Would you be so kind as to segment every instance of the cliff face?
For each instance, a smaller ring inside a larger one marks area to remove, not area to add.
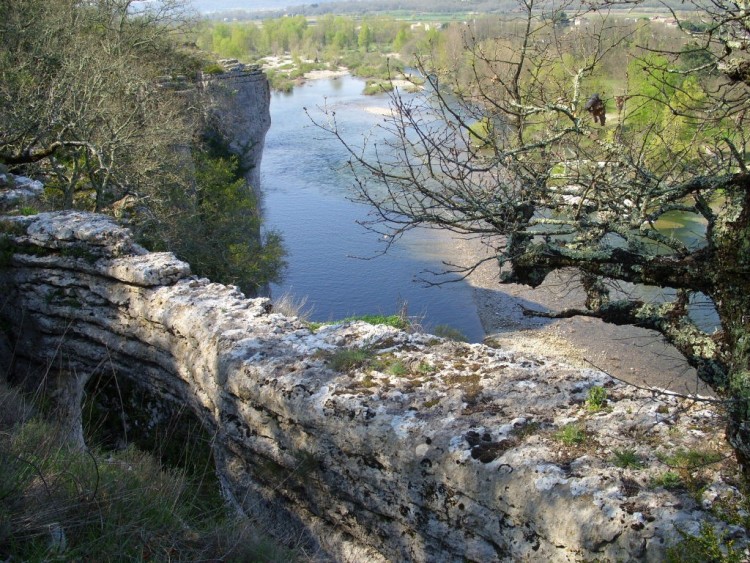
[[[230,150],[240,158],[240,163],[247,172],[246,177],[251,187],[258,192],[260,185],[260,166],[264,144],[265,136],[271,125],[270,110],[270,87],[266,77],[259,68],[244,65],[232,60],[220,61],[227,71],[219,74],[203,74],[200,81],[201,89],[207,99],[211,114],[209,121],[223,139],[228,140]]]
[[[669,468],[660,461],[676,448],[703,449],[723,442],[716,413],[702,404],[624,386],[597,371],[574,369],[550,359],[524,357],[512,351],[458,343],[358,322],[327,326],[315,331],[295,319],[275,314],[268,299],[247,299],[234,288],[191,277],[188,265],[165,253],[148,253],[133,243],[129,233],[105,217],[74,212],[3,218],[7,238],[0,275],[7,301],[1,312],[14,352],[15,376],[45,374],[49,395],[69,429],[69,441],[81,446],[80,401],[87,378],[101,370],[128,378],[164,400],[188,406],[216,437],[213,447],[219,475],[228,497],[246,513],[263,517],[282,536],[296,535],[338,560],[497,561],[660,560],[667,545],[680,539],[676,529],[696,534],[703,521],[744,539],[742,529],[715,522],[705,508],[739,494],[711,473],[712,485],[696,496],[650,484]],[[613,462],[613,452],[631,450],[641,460],[642,468],[619,468]],[[607,388],[607,403],[596,412],[584,402],[592,385]],[[580,442],[561,438],[572,423],[582,432]]]

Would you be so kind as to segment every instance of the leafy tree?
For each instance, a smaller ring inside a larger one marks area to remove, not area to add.
[[[558,319],[580,315],[657,330],[685,356],[705,382],[726,399],[728,415],[727,435],[745,472],[750,477],[750,175],[747,166],[747,111],[750,105],[750,61],[745,55],[750,21],[736,4],[717,2],[701,7],[713,23],[701,42],[702,57],[709,53],[722,74],[703,84],[680,64],[682,49],[689,39],[655,53],[654,33],[622,25],[600,5],[585,30],[555,26],[553,18],[519,1],[519,19],[509,20],[495,36],[478,41],[469,28],[464,32],[463,53],[427,50],[418,57],[418,65],[429,86],[422,100],[393,96],[394,115],[382,124],[387,138],[372,150],[344,138],[332,118],[323,124],[349,148],[360,200],[374,207],[372,228],[393,240],[414,227],[432,227],[480,238],[493,250],[503,281],[539,286],[552,271],[576,267],[586,296],[586,307],[529,313]],[[640,36],[649,41],[648,49],[632,48],[626,77],[612,77],[628,88],[622,111],[615,112],[611,94],[600,91],[607,113],[606,124],[595,124],[583,107],[594,92],[589,87],[604,63],[617,56]],[[689,316],[689,302],[699,292],[711,298],[721,323],[716,333],[703,332]],[[660,227],[660,220],[680,213],[705,226],[698,241],[682,241]],[[672,298],[655,303],[609,291],[615,281],[669,288]],[[478,263],[452,269],[468,275]],[[494,123],[493,127],[472,127],[476,123]]]
[[[409,35],[407,27],[402,27],[397,33],[393,41],[393,49],[397,51],[401,51],[407,43],[409,39]]]
[[[360,31],[358,35],[358,46],[366,52],[369,48],[373,40],[373,33],[370,27],[365,23],[363,23],[360,28]]]
[[[193,151],[193,160],[195,165],[193,190],[174,190],[157,218],[140,225],[139,231],[144,232],[145,242],[152,248],[170,250],[189,263],[194,272],[216,281],[238,285],[249,296],[260,294],[268,283],[278,281],[284,265],[285,254],[280,235],[270,230],[260,237],[261,219],[255,194],[244,179],[236,157],[223,150],[218,150]]]

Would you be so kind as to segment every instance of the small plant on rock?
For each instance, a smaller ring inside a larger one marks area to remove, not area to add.
[[[711,451],[692,449],[679,449],[669,454],[660,456],[661,461],[671,467],[689,471],[693,471],[718,462],[724,458],[721,453]]]
[[[420,363],[417,369],[418,372],[423,375],[427,375],[435,373],[437,371],[437,367],[426,362],[420,362]]]
[[[388,368],[388,372],[392,375],[397,376],[404,376],[408,374],[409,370],[401,360],[397,360]]]
[[[600,386],[594,386],[589,389],[586,400],[586,407],[591,412],[599,412],[607,406],[607,390]]]
[[[570,423],[559,429],[553,436],[567,446],[572,446],[582,444],[586,439],[586,432],[582,425],[575,423]]]
[[[344,372],[350,371],[364,365],[373,357],[373,353],[369,350],[361,348],[355,348],[353,349],[342,349],[335,352],[329,357],[329,366],[334,370]]]
[[[683,487],[684,485],[682,480],[678,474],[671,471],[667,471],[658,476],[651,479],[650,484],[651,488],[657,488],[662,487],[666,489],[675,489]]]
[[[622,468],[626,468],[639,469],[643,467],[643,462],[633,449],[626,448],[621,450],[615,449],[613,452],[614,457],[613,461],[616,466]]]

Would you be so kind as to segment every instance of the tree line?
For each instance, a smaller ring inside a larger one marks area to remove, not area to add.
[[[217,22],[205,22],[197,40],[202,48],[224,57],[247,59],[256,59],[272,55],[294,54],[311,59],[333,60],[344,51],[361,49],[365,51],[372,49],[401,51],[416,36],[407,23],[388,17],[367,17],[360,19],[330,14],[312,21],[303,15],[264,20],[258,23],[235,22],[231,23]]]

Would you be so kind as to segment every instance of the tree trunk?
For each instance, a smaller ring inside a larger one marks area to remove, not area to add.
[[[86,448],[82,424],[82,405],[85,387],[90,375],[62,370],[51,378],[51,383],[53,387],[50,397],[52,404],[51,416],[59,429],[59,440],[68,447],[73,449],[82,450]]]
[[[709,226],[708,238],[715,250],[715,259],[705,267],[712,268],[714,279],[714,289],[710,295],[714,302],[722,325],[722,346],[726,356],[725,361],[729,382],[726,391],[729,418],[727,430],[727,439],[734,449],[745,476],[750,483],[750,276],[750,190],[743,183],[726,192],[725,211],[721,214],[722,219]]]
[[[727,429],[727,439],[734,449],[746,477],[750,480],[750,323],[750,288],[746,282],[742,284],[722,284],[722,289],[713,296],[721,320],[723,332],[723,347],[727,355],[726,361],[728,376],[728,387],[723,394],[727,397],[727,409],[729,417]]]

